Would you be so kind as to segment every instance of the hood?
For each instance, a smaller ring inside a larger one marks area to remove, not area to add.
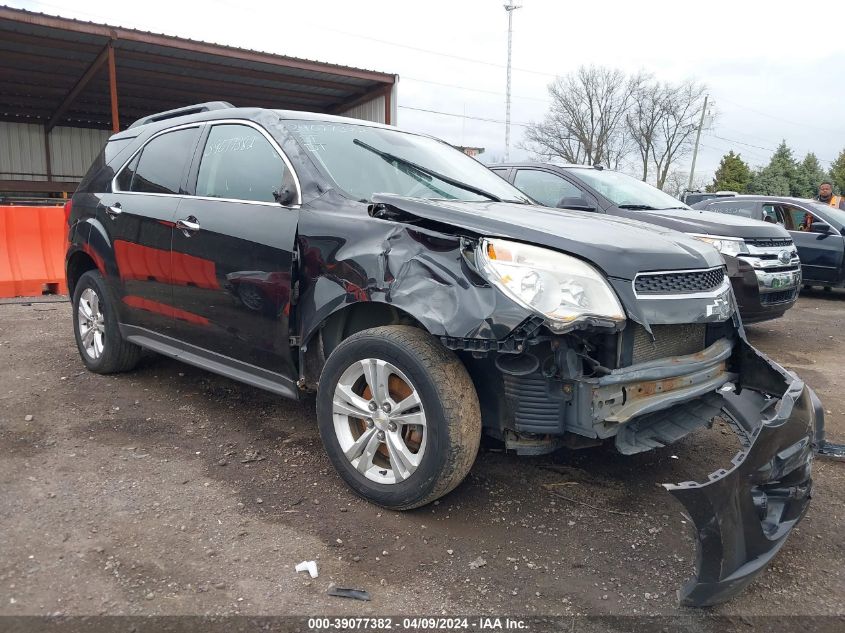
[[[518,241],[547,247],[579,257],[599,267],[607,276],[630,280],[640,271],[699,269],[722,265],[723,261],[718,252],[707,244],[674,231],[632,220],[593,213],[501,202],[469,202],[428,200],[385,194],[375,194],[373,203],[388,205],[417,217],[465,229],[482,236],[509,238]]]
[[[693,209],[668,209],[651,211],[631,211],[631,217],[635,217],[639,220],[686,233],[696,233],[728,237],[753,238],[790,237],[789,233],[782,227],[775,224],[738,216]]]

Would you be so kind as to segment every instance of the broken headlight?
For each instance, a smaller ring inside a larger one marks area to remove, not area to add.
[[[513,300],[545,317],[551,329],[558,332],[566,331],[576,322],[593,319],[621,322],[625,320],[625,313],[616,295],[602,274],[591,265],[577,258],[544,248],[497,239],[484,239],[479,243],[477,261],[488,280]]]

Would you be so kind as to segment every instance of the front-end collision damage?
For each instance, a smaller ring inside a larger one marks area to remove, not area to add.
[[[805,514],[812,492],[811,470],[814,450],[824,435],[823,409],[813,391],[800,380],[741,340],[739,381],[735,392],[721,391],[722,411],[740,438],[743,448],[734,458],[730,467],[711,473],[703,484],[691,481],[663,485],[685,508],[696,529],[697,541],[696,574],[678,593],[683,605],[703,607],[724,602],[737,594],[762,571],[783,545],[789,533]]]
[[[485,413],[484,428],[518,451],[542,453],[573,440],[586,446],[613,436],[621,453],[633,453],[669,444],[721,414],[731,422],[745,443],[730,467],[711,474],[706,481],[664,485],[686,509],[697,530],[698,551],[696,575],[680,592],[685,605],[706,606],[730,599],[765,568],[807,509],[811,487],[810,471],[814,449],[824,446],[823,413],[813,392],[800,381],[748,345],[740,322],[710,307],[734,309],[731,291],[692,301],[657,298],[639,302],[629,279],[607,275],[627,311],[627,326],[587,323],[562,335],[551,333],[542,317],[510,300],[484,280],[472,258],[480,235],[468,226],[448,227],[448,213],[433,214],[428,203],[377,197],[370,211],[376,223],[364,227],[354,213],[338,213],[332,190],[315,199],[301,214],[298,243],[304,274],[298,305],[303,354],[327,320],[351,307],[381,304],[405,313],[461,356],[471,369]],[[635,323],[656,340],[658,328],[698,323],[699,349],[643,362],[625,344],[634,341]],[[327,232],[324,217],[329,217],[335,226]],[[497,235],[515,238],[503,230]]]

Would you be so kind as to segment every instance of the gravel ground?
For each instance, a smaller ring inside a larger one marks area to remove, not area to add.
[[[728,461],[737,448],[734,436],[718,424],[668,448],[628,458],[599,449],[528,459],[483,449],[467,481],[437,504],[404,514],[381,510],[355,497],[334,473],[320,446],[311,400],[292,402],[156,355],[147,356],[134,373],[108,377],[87,373],[79,361],[72,337],[69,303],[0,305],[0,615],[49,614],[416,614],[461,613],[543,615],[696,614],[677,605],[676,590],[694,569],[694,536],[678,505],[658,484],[699,478]],[[845,615],[845,547],[842,536],[845,498],[845,463],[816,462],[816,494],[805,521],[796,529],[771,567],[740,598],[709,612],[740,617],[779,614]],[[823,398],[831,439],[845,441],[845,400],[842,396],[845,312],[845,293],[810,292],[783,319],[747,328],[752,342],[803,377]],[[343,600],[326,595],[330,584],[369,590],[371,602]],[[320,568],[317,580],[293,571],[297,562],[314,559]]]

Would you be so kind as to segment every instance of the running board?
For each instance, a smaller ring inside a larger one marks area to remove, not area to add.
[[[276,394],[295,399],[299,399],[299,392],[294,381],[284,375],[255,366],[139,327],[120,324],[120,332],[126,340],[142,347],[223,376]]]

